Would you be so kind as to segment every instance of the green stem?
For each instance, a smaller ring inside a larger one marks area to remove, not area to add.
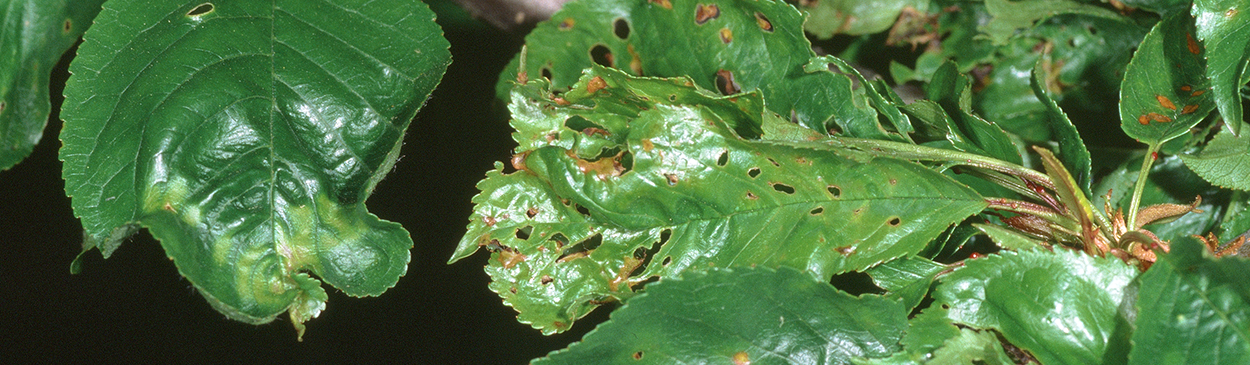
[[[1026,179],[1053,190],[1055,186],[1046,174],[1009,162],[985,156],[964,152],[930,147],[899,142],[852,138],[835,138],[828,140],[828,143],[842,147],[853,148],[868,152],[877,152],[886,156],[904,159],[946,162],[953,165],[962,165],[976,167],[996,171]]]
[[[1143,156],[1143,163],[1131,197],[1129,211],[1127,212],[1126,223],[1126,227],[1136,227],[1135,222],[1140,203],[1140,198],[1146,183],[1155,158],[1160,147],[1160,143],[1155,143],[1150,145],[1145,156]]]

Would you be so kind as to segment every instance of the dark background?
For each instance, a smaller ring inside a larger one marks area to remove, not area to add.
[[[502,104],[494,99],[494,84],[499,71],[520,48],[522,32],[505,33],[477,22],[449,3],[433,3],[450,44],[453,61],[442,81],[407,132],[401,159],[366,204],[379,217],[403,224],[416,241],[407,275],[380,298],[350,298],[327,286],[330,296],[326,311],[310,322],[303,342],[296,342],[296,334],[285,314],[270,324],[255,326],[229,320],[215,310],[179,275],[159,244],[144,231],[134,236],[105,261],[97,251],[86,253],[82,273],[71,276],[68,266],[81,249],[82,228],[65,196],[57,153],[61,125],[57,112],[69,57],[64,58],[53,75],[53,113],[41,143],[27,160],[0,174],[0,360],[6,363],[209,363],[310,362],[314,363],[389,362],[443,364],[518,364],[567,346],[607,316],[601,309],[563,334],[549,337],[515,320],[516,313],[487,288],[488,278],[482,269],[488,255],[481,252],[453,265],[445,265],[465,229],[477,183],[496,161],[508,160],[513,145]]]

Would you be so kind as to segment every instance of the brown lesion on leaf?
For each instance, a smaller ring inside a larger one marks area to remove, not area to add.
[[[497,260],[504,269],[510,269],[522,262],[528,257],[513,248],[505,246],[499,246],[501,250],[497,251]]]
[[[668,183],[668,185],[672,186],[676,185],[679,181],[677,174],[671,173],[664,173],[663,175]]]
[[[729,28],[725,27],[720,29],[719,34],[720,40],[725,44],[730,44],[733,40],[733,33]]]
[[[566,31],[570,30],[574,27],[575,23],[575,19],[571,18],[566,18],[561,21],[558,25],[558,29],[562,31]]]
[[[1156,99],[1162,107],[1172,110],[1176,110],[1177,109],[1173,102],[1170,99],[1163,95],[1156,95]]]
[[[635,75],[640,76],[644,76],[641,64],[641,60],[639,55],[632,44],[627,45],[627,50],[631,56],[631,60],[629,64],[629,68]]]
[[[850,246],[838,247],[833,249],[841,255],[845,257],[849,256],[855,253],[856,249],[854,245],[848,245]]]
[[[940,35],[938,31],[938,18],[942,13],[926,14],[910,6],[906,6],[901,10],[897,20],[888,33],[886,44],[892,46],[904,43],[910,44],[913,51],[921,44],[926,44],[928,49],[934,50],[940,47]]]
[[[755,12],[754,16],[757,22],[757,25],[764,31],[770,33],[774,31],[773,26],[770,20],[763,14],[759,12]]]
[[[1198,43],[1195,39],[1191,33],[1186,33],[1186,38],[1187,48],[1189,52],[1196,55],[1201,53],[1202,50]]]
[[[702,4],[698,4],[696,8],[695,19],[696,25],[702,25],[720,16],[720,8],[715,4],[706,5]]]
[[[1195,112],[1199,107],[1198,105],[1187,105],[1183,107],[1181,114],[1190,114]]]
[[[746,194],[746,198],[749,200],[758,200],[758,196],[752,192],[748,191]]]
[[[649,3],[656,4],[668,10],[672,10],[673,7],[670,0],[648,0]]]
[[[527,208],[526,214],[527,218],[532,219],[534,219],[539,212],[538,208],[536,207],[532,207],[528,209]]]
[[[579,171],[585,174],[594,174],[598,179],[603,180],[621,176],[626,170],[621,160],[625,152],[622,151],[611,157],[603,158],[593,161],[589,161],[579,158],[573,150],[567,150],[566,155],[574,160]]]
[[[619,291],[620,287],[620,284],[628,282],[632,273],[642,265],[644,260],[632,256],[624,257],[623,264],[617,272],[616,275],[609,283],[609,289],[614,292]]]
[[[63,23],[63,29],[62,27],[63,34],[70,34],[73,28],[73,24],[72,19],[66,19]]]
[[[526,160],[530,152],[531,151],[526,151],[521,153],[513,155],[510,161],[511,166],[517,171],[528,171],[526,164]]]
[[[599,76],[595,76],[587,82],[586,89],[587,93],[592,94],[596,93],[600,90],[605,89],[607,86],[606,82]]]
[[[749,355],[744,351],[740,351],[733,354],[732,359],[734,365],[750,365],[751,363]]]

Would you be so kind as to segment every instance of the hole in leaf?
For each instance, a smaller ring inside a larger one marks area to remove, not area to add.
[[[205,3],[197,6],[191,10],[186,14],[189,17],[197,17],[205,15],[215,10],[213,3]]]
[[[517,239],[523,240],[527,240],[530,238],[533,228],[532,226],[526,226],[516,230],[515,235]]]
[[[543,67],[540,71],[540,75],[544,78],[548,80],[551,80],[553,76],[551,70],[547,67]]]
[[[635,360],[641,360],[643,357],[644,353],[642,351],[638,351],[632,354],[632,358]]]
[[[1098,31],[1097,28],[1096,28],[1092,26],[1087,26],[1086,28],[1090,35],[1097,35]]]
[[[810,212],[810,214],[814,216],[822,214],[824,210],[823,207],[819,207],[812,209]]]
[[[678,176],[675,174],[670,173],[666,173],[662,175],[664,175],[667,181],[670,186],[676,185],[679,181]]]
[[[0,101],[0,112],[1,112],[5,109],[6,105],[6,103],[2,101]]]
[[[746,194],[746,198],[750,200],[756,200],[759,198],[753,193],[748,191]]]
[[[718,159],[716,164],[719,166],[724,166],[728,163],[729,155],[728,151],[726,151],[721,153]]]
[[[750,178],[755,178],[760,175],[761,171],[759,167],[753,167],[748,170],[748,174]]]
[[[556,244],[558,250],[564,247],[569,244],[569,239],[561,233],[557,233],[547,240],[557,243]]]
[[[547,285],[554,281],[549,275],[543,275],[540,279],[540,283],[543,285]]]
[[[569,247],[562,251],[561,255],[557,260],[557,262],[563,262],[574,259],[587,256],[590,252],[599,247],[602,243],[602,235],[597,234],[589,238]]]
[[[590,128],[602,130],[600,126],[580,116],[572,116],[565,120],[565,127],[573,130],[578,132],[582,132]]]
[[[841,191],[839,186],[834,185],[828,185],[827,190],[832,196],[834,199],[840,198]]]
[[[526,212],[526,214],[527,218],[532,219],[538,214],[538,209],[535,207],[530,207]]]
[[[696,25],[703,25],[709,21],[717,18],[720,14],[719,6],[715,4],[705,5],[699,3],[696,9],[695,19]]]
[[[775,160],[771,158],[766,158],[768,162],[770,162],[773,166],[778,167],[780,167],[779,163]]]
[[[721,92],[724,95],[731,95],[739,93],[741,90],[740,86],[734,81],[733,72],[722,69],[716,72],[715,77],[715,83],[717,90]]]
[[[898,227],[901,223],[901,219],[896,216],[891,218],[886,222],[891,226],[894,227]]]
[[[781,183],[772,183],[773,190],[787,194],[795,194],[795,189],[788,185]]]
[[[588,209],[578,204],[574,204],[576,211],[585,216],[589,217],[590,213]]]
[[[70,33],[72,29],[72,19],[66,19],[63,24],[63,33]]]
[[[866,294],[884,294],[884,290],[873,283],[871,277],[865,273],[852,271],[842,274],[834,275],[829,283],[836,288],[855,296]]]
[[[614,33],[616,37],[623,40],[628,38],[630,33],[630,26],[627,21],[621,18],[619,18],[614,21]]]
[[[773,27],[771,23],[767,17],[763,14],[759,12],[755,12],[754,15],[757,21],[757,25],[766,32],[773,32]]]
[[[594,46],[590,51],[591,59],[597,64],[607,67],[614,67],[614,61],[613,56],[610,51],[606,46],[600,44]]]
[[[667,243],[671,236],[671,229],[666,229],[662,231],[660,236],[659,245],[663,245],[663,244]]]
[[[677,100],[677,95],[675,94],[670,94],[668,97],[669,101],[672,102],[676,102]]]

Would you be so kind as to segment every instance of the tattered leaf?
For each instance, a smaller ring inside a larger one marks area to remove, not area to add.
[[[1149,145],[1160,144],[1184,134],[1206,117],[1215,106],[1208,92],[1211,86],[1203,72],[1206,68],[1205,53],[1195,38],[1193,19],[1186,14],[1179,13],[1161,20],[1146,36],[1127,67],[1121,87],[1120,117],[1122,130],[1129,136]]]
[[[1126,288],[1136,275],[1136,269],[1113,257],[1097,258],[1067,249],[1054,250],[1005,251],[982,258],[965,261],[965,266],[943,277],[934,292],[935,304],[947,307],[951,318],[956,322],[976,328],[998,330],[1007,341],[1033,354],[1042,364],[1089,364],[1122,362],[1128,350],[1129,324],[1123,314],[1117,312],[1120,303],[1125,300]]]
[[[1212,99],[1226,122],[1225,126],[1235,135],[1239,135],[1243,119],[1242,100],[1240,88],[1250,80],[1250,75],[1246,72],[1250,57],[1250,0],[1195,0],[1190,14],[1195,18],[1196,36],[1205,50],[1207,64],[1205,75],[1209,79]]]
[[[1250,364],[1250,261],[1239,257],[1213,259],[1205,246],[1188,236],[1172,241],[1171,251],[1163,256],[1142,276],[1137,303],[1136,330],[1132,336],[1133,346],[1129,358],[1131,364],[1192,363],[1213,364]]]
[[[540,23],[526,38],[526,51],[511,63],[500,76],[496,91],[500,99],[508,99],[508,92],[516,83],[522,57],[525,65],[525,79],[549,78],[555,91],[566,89],[578,80],[582,70],[595,64],[617,68],[631,75],[666,77],[688,76],[697,86],[726,95],[759,90],[772,111],[814,130],[826,132],[832,129],[854,137],[883,139],[888,137],[878,124],[876,114],[861,90],[854,90],[851,79],[822,67],[806,68],[815,55],[802,30],[803,15],[792,6],[780,1],[719,0],[704,2],[682,2],[635,0],[587,0],[568,3],[548,21]]]
[[[106,3],[75,59],[65,94],[62,158],[67,192],[85,228],[84,251],[99,247],[106,258],[132,231],[144,226],[158,239],[180,271],[214,307],[231,318],[252,323],[267,322],[288,309],[297,328],[324,308],[325,293],[310,273],[352,296],[379,295],[405,274],[412,240],[401,226],[369,214],[363,203],[396,160],[404,130],[439,80],[449,61],[448,45],[427,6],[407,1],[162,2],[113,0]]]
[[[879,296],[867,295],[856,297],[837,290],[824,282],[792,269],[737,268],[709,270],[706,274],[688,273],[678,278],[666,278],[648,287],[647,291],[613,312],[609,320],[591,332],[580,342],[536,360],[534,364],[668,364],[674,363],[799,364],[850,364],[855,357],[885,357],[897,350],[907,324],[907,310],[898,302]]]
[[[913,0],[862,1],[857,0],[827,0],[821,1],[800,2],[800,9],[809,13],[809,19],[804,25],[804,29],[821,39],[828,39],[837,34],[860,35],[878,33],[888,29],[895,24],[901,12],[909,11],[922,14],[929,7],[929,1]]]
[[[749,265],[798,267],[825,281],[837,273],[861,269],[921,251],[947,227],[983,209],[987,203],[973,191],[915,162],[857,154],[847,157],[831,151],[743,138],[743,133],[759,134],[762,108],[756,93],[722,98],[689,86],[687,79],[633,78],[617,70],[595,67],[567,92],[553,101],[539,80],[514,90],[513,125],[532,132],[517,134],[523,152],[513,161],[519,171],[511,174],[489,173],[475,202],[476,208],[453,261],[484,247],[496,252],[487,270],[493,277],[492,288],[520,313],[519,320],[549,333],[563,330],[599,302],[632,297],[634,288],[655,276],[666,277],[690,269]],[[579,133],[561,122],[594,123]]]
[[[1225,188],[1245,191],[1250,189],[1250,136],[1242,135],[1237,137],[1230,130],[1226,129],[1216,135],[1199,153],[1190,155],[1179,155],[1185,165],[1211,184]]]
[[[103,0],[0,0],[0,64],[7,66],[0,70],[0,171],[7,170],[27,157],[41,138],[50,113],[49,86],[51,72],[63,53],[73,45],[90,25],[92,20],[100,10]]]

